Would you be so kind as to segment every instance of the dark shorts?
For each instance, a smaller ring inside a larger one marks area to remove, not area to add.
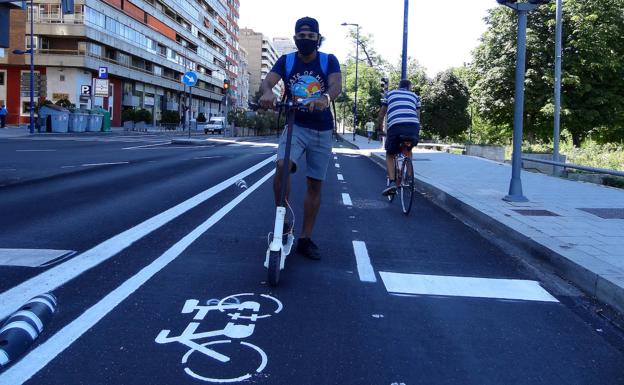
[[[395,155],[401,152],[400,146],[401,142],[408,138],[412,138],[412,146],[416,146],[419,140],[420,124],[405,124],[398,124],[391,127],[388,130],[387,136],[385,144],[385,149],[388,154]]]

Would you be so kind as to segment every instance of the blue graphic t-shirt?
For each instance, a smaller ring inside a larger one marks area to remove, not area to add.
[[[340,73],[340,66],[336,57],[330,53],[328,57],[327,74],[323,73],[320,63],[319,54],[311,63],[304,63],[297,57],[287,80],[286,77],[286,56],[282,55],[275,64],[271,71],[279,75],[283,80],[286,86],[286,93],[288,98],[297,101],[304,102],[321,97],[329,88],[328,76],[333,73]],[[329,130],[333,130],[333,118],[329,107],[323,111],[308,112],[300,111],[296,111],[295,116],[295,124],[304,127],[321,131]]]

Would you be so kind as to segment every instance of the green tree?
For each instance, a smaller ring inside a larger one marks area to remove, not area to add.
[[[583,0],[565,0],[564,5],[564,29],[563,42],[564,52],[562,82],[562,124],[571,134],[575,145],[579,145],[588,136],[593,133],[609,132],[611,136],[618,136],[623,119],[624,95],[621,91],[624,84],[624,12],[624,0],[587,1]],[[480,117],[498,129],[510,131],[513,118],[517,20],[514,12],[506,7],[495,7],[485,19],[488,27],[473,55],[472,71],[475,80],[471,88],[474,106]],[[541,6],[530,14],[528,19],[525,94],[525,132],[530,140],[539,139],[549,139],[552,135],[553,110],[555,4]]]
[[[467,86],[454,74],[453,69],[439,73],[431,82],[423,95],[422,120],[423,129],[441,138],[451,138],[455,139],[461,136],[470,126],[470,117],[468,113],[469,95]]]

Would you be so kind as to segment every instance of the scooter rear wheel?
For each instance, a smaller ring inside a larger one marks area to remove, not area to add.
[[[280,267],[281,251],[270,251],[269,257],[268,270],[268,281],[271,286],[277,286],[279,282]]]

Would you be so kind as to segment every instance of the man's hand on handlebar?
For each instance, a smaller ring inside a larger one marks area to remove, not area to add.
[[[311,112],[318,111],[322,111],[329,107],[329,102],[326,96],[322,96],[318,98],[313,100],[308,101],[305,105],[308,109]]]
[[[276,98],[272,91],[267,93],[263,94],[261,98],[259,100],[260,107],[263,109],[273,109],[275,104],[276,104]]]

